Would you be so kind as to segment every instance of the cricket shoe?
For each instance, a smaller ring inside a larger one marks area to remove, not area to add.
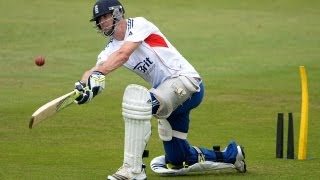
[[[134,173],[133,174],[132,169],[129,165],[125,164],[119,168],[117,172],[112,175],[108,175],[107,180],[147,180],[147,177],[145,171],[145,165],[142,165],[142,171],[139,173]]]
[[[246,171],[246,164],[244,160],[245,158],[245,153],[243,149],[243,147],[239,146],[237,146],[238,152],[237,157],[236,155],[236,160],[234,164],[236,170],[241,173],[245,173]]]

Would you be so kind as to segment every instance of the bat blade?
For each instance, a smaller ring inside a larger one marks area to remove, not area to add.
[[[33,113],[29,123],[29,128],[31,129],[36,125],[41,122],[52,116],[56,113],[69,106],[72,104],[73,104],[74,100],[80,95],[77,91],[73,91],[68,93],[49,102],[42,106]]]

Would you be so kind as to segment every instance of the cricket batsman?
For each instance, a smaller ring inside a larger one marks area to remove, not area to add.
[[[190,118],[190,112],[200,104],[204,95],[204,86],[200,75],[191,64],[187,61],[154,24],[143,17],[124,18],[125,10],[119,0],[98,0],[93,6],[93,15],[91,20],[103,35],[109,37],[109,41],[97,58],[96,65],[84,73],[80,81],[75,82],[75,88],[82,94],[75,100],[79,105],[87,103],[104,90],[105,86],[105,76],[122,66],[136,74],[150,84],[149,88],[134,84],[129,84],[124,91],[122,103],[122,113],[125,127],[124,154],[123,165],[113,174],[108,176],[107,180],[147,180],[143,159],[143,155],[151,134],[151,120],[154,116],[158,122],[158,134],[163,143],[164,155],[154,158],[150,164],[152,170],[156,173],[162,175],[176,175],[194,172],[202,172],[228,168],[232,168],[240,172],[246,172],[245,155],[243,149],[232,140],[222,152],[216,145],[212,150],[191,145],[187,140]]]

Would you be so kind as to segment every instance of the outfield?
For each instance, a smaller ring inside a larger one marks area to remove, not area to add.
[[[226,146],[231,139],[245,146],[248,173],[240,174],[231,171],[219,171],[211,174],[168,178],[156,176],[148,166],[147,173],[149,179],[252,179],[318,179],[320,160],[320,120],[320,0],[283,0],[265,1],[243,0],[170,0],[163,1],[151,0],[122,0],[128,17],[143,16],[155,23],[177,48],[199,71],[206,87],[205,98],[201,106],[192,113],[191,127],[188,137],[192,144],[209,148],[213,145]],[[83,72],[95,64],[97,55],[108,40],[96,33],[89,21],[94,1],[58,0],[33,0],[28,1],[10,0],[0,0],[0,179],[10,180],[23,179],[104,179],[121,165],[123,154],[123,137],[124,125],[121,114],[121,102],[123,92],[127,84],[136,83],[149,87],[145,82],[122,67],[108,77],[106,90],[89,104],[81,106],[74,105],[41,124],[32,130],[28,129],[28,122],[32,112],[45,103],[72,90],[75,81],[79,79]],[[309,124],[307,154],[308,160],[275,159],[276,118],[278,112],[288,113],[293,111],[294,123],[295,157],[297,157],[301,106],[301,85],[299,68],[302,64],[306,67],[309,89]],[[144,162],[149,165],[152,158],[163,153],[162,144],[158,137],[155,119],[152,119],[153,133],[149,144],[150,156]],[[37,67],[32,59],[41,54],[48,60],[43,67]]]

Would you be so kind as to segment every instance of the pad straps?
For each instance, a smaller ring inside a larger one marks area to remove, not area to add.
[[[220,146],[213,146],[213,149],[216,156],[216,162],[224,162],[223,159],[223,155],[221,151],[220,150]]]
[[[201,148],[199,148],[195,146],[192,147],[197,151],[198,155],[198,162],[202,162],[205,161],[205,156],[200,149]]]
[[[149,157],[149,150],[144,150],[143,153],[142,158],[145,158]]]
[[[175,130],[172,130],[172,136],[177,138],[186,140],[187,138],[187,133],[180,132]]]
[[[183,165],[172,165],[171,163],[167,163],[166,166],[167,169],[178,169],[187,168],[190,166],[187,164],[188,163],[184,161],[182,164]],[[201,148],[199,148],[195,146],[191,146],[197,151],[198,155],[198,163],[201,162],[205,161],[205,156],[200,149]]]

